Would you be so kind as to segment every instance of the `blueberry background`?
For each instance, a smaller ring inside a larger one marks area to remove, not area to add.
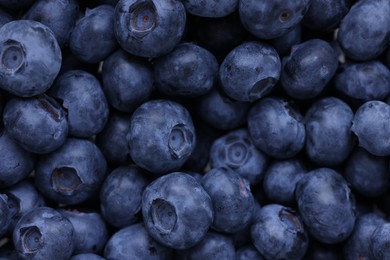
[[[390,1],[386,0],[163,0],[0,0],[0,259],[82,259],[306,259],[389,259],[390,206]]]

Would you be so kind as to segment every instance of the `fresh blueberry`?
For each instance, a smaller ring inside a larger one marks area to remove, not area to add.
[[[334,50],[328,42],[320,39],[311,39],[294,46],[291,51],[290,55],[283,57],[282,64],[283,65],[280,81],[283,88],[288,95],[296,99],[308,99],[316,97],[324,90],[326,86],[335,74],[338,66],[338,59]]]
[[[109,108],[107,100],[100,83],[96,77],[89,73],[81,70],[71,70],[61,75],[57,78],[53,87],[49,90],[51,95],[62,102],[62,106],[66,109],[69,128],[69,135],[77,137],[89,138],[102,131],[108,119],[109,113]]]
[[[101,214],[95,211],[91,210],[65,209],[59,209],[58,211],[66,218],[72,223],[74,230],[74,245],[73,254],[89,253],[93,253],[97,254],[102,252],[107,241],[109,237],[108,230],[105,222]]]
[[[138,213],[141,212],[142,202],[142,195],[145,188],[149,182],[146,178],[144,172],[135,166],[122,166],[113,170],[106,178],[100,190],[100,206],[101,212],[107,222],[115,227],[120,228],[136,223],[139,219]]]
[[[251,226],[251,237],[254,245],[266,259],[301,259],[307,251],[309,240],[308,234],[300,217],[293,209],[276,204],[269,204],[261,208],[257,221]]]
[[[104,258],[96,254],[90,253],[83,253],[85,254],[80,254],[74,255],[69,259],[71,260],[104,260]]]
[[[176,253],[176,259],[180,260],[181,259],[216,259],[232,260],[236,260],[236,252],[233,243],[232,238],[226,235],[221,234],[213,232],[208,232],[202,240],[193,247],[185,250],[178,250]]]
[[[0,237],[3,237],[6,233],[11,223],[12,215],[12,213],[8,205],[9,205],[8,200],[8,196],[0,193]]]
[[[23,148],[30,152],[42,154],[51,152],[63,145],[66,140],[68,132],[68,122],[65,110],[60,105],[56,100],[45,94],[28,98],[18,98],[16,97],[8,101],[3,112],[3,121],[5,130],[12,139]]]
[[[275,85],[279,79],[281,71],[281,62],[278,54],[274,48],[267,44],[255,41],[251,41],[242,44],[233,49],[225,58],[220,67],[219,72],[219,77],[222,88],[227,95],[233,99],[240,101],[248,101],[252,102],[268,94]]]
[[[298,209],[303,221],[307,227],[310,234],[318,241],[329,244],[335,244],[346,240],[353,230],[356,218],[355,211],[355,201],[353,195],[350,190],[345,179],[337,172],[329,168],[318,168],[307,173],[296,185],[295,195]]]
[[[69,40],[69,47],[72,53],[79,59],[87,63],[97,63],[102,61],[118,48],[118,44],[114,32],[113,26],[114,22],[114,7],[107,5],[101,5],[92,9],[87,9],[84,17],[78,20],[74,28],[71,33]]]
[[[343,248],[344,256],[344,260],[363,259],[370,259],[370,242],[372,235],[376,229],[376,228],[385,223],[385,221],[382,217],[377,214],[373,213],[368,213],[361,216],[357,218],[353,233],[351,235],[346,241]]]
[[[68,44],[68,42],[71,31],[74,27],[80,11],[79,5],[76,0],[53,0],[36,0],[33,4],[24,15],[22,19],[29,20],[34,20],[40,22],[50,28],[53,32],[55,36],[60,47],[63,47]]]
[[[202,179],[202,185],[211,198],[214,212],[214,220],[212,226],[213,229],[220,232],[231,234],[243,229],[251,222],[254,211],[254,200],[248,181],[242,177],[236,172],[229,168],[225,167],[213,168],[205,174]]]
[[[183,3],[187,12],[193,15],[204,17],[217,18],[226,16],[232,13],[238,9],[238,5],[239,1],[237,0],[227,0],[223,1],[213,0],[182,0]]]
[[[265,97],[254,104],[251,108],[248,114],[248,131],[256,147],[263,152],[273,157],[284,159],[293,157],[299,153],[303,148],[305,144],[306,134],[305,127],[303,123],[302,116],[289,102],[283,99],[274,97]]]
[[[162,93],[169,96],[196,97],[201,96],[210,91],[217,81],[218,69],[218,62],[211,52],[193,43],[182,43],[177,45],[173,51],[162,57],[157,58],[154,62],[154,74],[156,89]]]
[[[172,100],[151,100],[146,102],[136,109],[132,116],[130,124],[130,129],[127,137],[130,149],[131,158],[137,165],[153,173],[160,174],[171,172],[179,169],[184,164],[191,154],[194,149],[196,141],[195,129],[189,112],[181,105],[173,101]]]
[[[62,58],[61,50],[53,33],[49,28],[41,23],[30,20],[16,20],[3,25],[0,29],[0,88],[1,88],[17,96],[28,97],[44,93],[50,87],[60,70]]]
[[[106,160],[101,152],[94,143],[88,140],[72,138],[68,138],[65,144],[59,149],[49,154],[40,157],[35,168],[35,185],[45,197],[53,201],[70,205],[78,204],[92,198],[98,194],[100,187],[106,176],[107,168]]]
[[[294,194],[296,183],[304,176],[307,171],[305,166],[302,160],[295,158],[291,159],[285,160],[277,160],[272,162],[264,173],[263,188],[266,196],[271,202],[280,204],[285,205],[290,205],[294,204],[295,200]]]
[[[188,249],[201,241],[205,236],[214,219],[213,210],[213,205],[209,195],[195,178],[185,173],[178,172],[174,172],[158,178],[146,187],[143,194],[142,203],[142,212],[146,230],[155,239],[159,242],[171,248],[178,249]]]
[[[126,51],[134,55],[148,58],[161,56],[170,52],[179,43],[183,36],[186,22],[186,11],[181,1],[177,0],[169,0],[165,1],[149,0],[142,1],[132,0],[120,0],[116,6],[115,11],[115,18],[114,29],[117,40],[122,48]]]
[[[386,48],[389,44],[390,24],[390,2],[387,0],[377,0],[373,1],[369,0],[362,0],[364,1],[359,1],[354,4],[341,22],[338,34],[338,40],[344,52],[349,58],[360,61],[370,60],[379,56]]]
[[[236,251],[236,260],[265,260],[265,259],[255,247],[251,244],[240,247]]]
[[[287,1],[283,0],[276,0],[272,1],[262,0],[240,0],[239,5],[239,12],[242,23],[247,30],[258,38],[265,39],[270,39],[279,37],[286,33],[299,23],[302,20],[310,5],[310,0],[291,0]]]
[[[30,152],[23,149],[12,140],[4,130],[0,127],[0,188],[5,188],[17,183],[29,175],[32,171],[35,165],[36,156]]]
[[[73,236],[74,230],[71,222],[54,209],[47,207],[38,207],[27,212],[20,220],[17,224],[13,232],[13,242],[18,255],[23,259],[47,259],[68,260],[72,254],[74,245]]]
[[[306,113],[305,117],[306,141],[306,153],[310,159],[320,165],[327,166],[331,166],[339,164],[346,160],[355,145],[355,140],[351,128],[354,114],[351,108],[342,100],[334,97],[325,97],[313,103]]]
[[[172,250],[159,243],[153,239],[147,231],[142,223],[131,225],[121,229],[112,235],[105,247],[104,254],[105,259],[134,259],[157,260],[166,260],[171,259],[172,254]]]
[[[371,255],[370,253],[370,259],[376,260],[389,259],[390,259],[390,246],[389,248],[390,240],[390,223],[386,222],[387,223],[380,224],[374,231],[371,236],[370,242],[369,243]]]
[[[112,54],[104,61],[102,71],[103,88],[109,103],[115,108],[120,111],[130,113],[143,103],[147,101],[153,89],[154,80],[153,73],[151,66],[146,60],[129,54],[122,50],[118,50]]]
[[[216,168],[224,166],[228,167],[232,169],[248,180],[250,184],[258,184],[263,178],[266,166],[267,166],[268,160],[267,156],[256,148],[252,141],[246,128],[236,130],[232,131],[216,139],[213,143],[210,150],[210,164],[211,168]]]
[[[251,103],[247,102],[239,101],[234,100],[227,96],[222,90],[215,88],[209,93],[205,95],[200,98],[197,104],[197,111],[200,117],[206,122],[213,127],[217,129],[224,130],[232,130],[241,126],[245,124],[248,110],[249,110]]]
[[[359,144],[362,147],[372,154],[378,156],[385,156],[390,155],[390,106],[383,102],[376,100],[372,100],[374,101],[369,101],[360,106],[355,113],[353,120],[352,130],[358,138]]]
[[[294,27],[288,32],[279,37],[275,38],[270,41],[272,45],[278,53],[280,57],[284,57],[286,55],[290,53],[292,47],[301,43],[302,39],[302,26],[299,24]]]

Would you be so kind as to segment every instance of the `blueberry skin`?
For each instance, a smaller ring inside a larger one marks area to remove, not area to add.
[[[115,165],[125,165],[131,162],[130,154],[130,150],[126,142],[125,142],[127,134],[130,128],[130,123],[131,115],[117,112],[112,110],[109,115],[108,121],[102,131],[97,134],[96,137],[95,142],[109,163]]]
[[[20,98],[16,97],[9,100],[4,109],[3,114],[3,119],[4,127],[10,137],[19,145],[24,149],[31,152],[41,154],[49,153],[57,149],[65,143],[68,132],[68,122],[66,113],[58,103],[58,102],[51,97],[45,94],[39,96],[27,98]]]
[[[74,228],[74,247],[73,254],[89,253],[93,253],[97,254],[103,251],[106,243],[109,238],[108,229],[104,220],[100,213],[92,210],[64,209],[57,210],[66,218],[71,222]]]
[[[150,64],[145,59],[131,55],[120,49],[111,54],[103,63],[102,74],[103,88],[110,105],[120,111],[130,113],[134,111],[140,105],[148,100],[153,89],[154,79],[152,68]]]
[[[32,153],[25,150],[15,143],[12,139],[4,130],[0,129],[0,162],[2,162],[0,165],[0,188],[10,187],[28,176],[34,168],[36,159],[36,156]]]
[[[202,185],[203,187],[209,195],[212,201],[214,212],[214,219],[212,227],[215,230],[223,233],[232,234],[245,228],[251,222],[254,211],[254,206],[255,202],[252,194],[250,188],[248,181],[239,175],[238,173],[227,167],[220,167],[209,170],[202,178]]]
[[[90,141],[85,139],[68,138],[64,145],[59,149],[49,154],[40,157],[35,168],[35,185],[45,197],[55,202],[69,205],[73,205],[81,203],[90,199],[97,195],[106,175],[107,169],[107,164],[103,155],[96,145]]]
[[[343,100],[333,97],[325,97],[313,103],[306,113],[305,117],[306,141],[305,149],[307,154],[310,159],[320,165],[327,166],[331,166],[339,164],[346,160],[353,148],[355,143],[353,134],[351,130],[352,122],[354,115],[352,110]]]
[[[247,114],[251,105],[249,102],[237,101],[228,97],[221,89],[214,88],[211,92],[201,97],[197,103],[197,114],[206,122],[213,127],[220,130],[232,130],[244,124],[246,121]]]
[[[101,84],[96,77],[89,73],[81,70],[70,70],[59,76],[56,80],[54,85],[50,90],[50,94],[57,99],[62,101],[62,105],[67,111],[67,116],[69,127],[69,135],[76,137],[90,138],[102,131],[109,117],[109,108],[108,103],[102,88]]]
[[[52,208],[46,207],[38,207],[29,211],[20,219],[15,228],[13,234],[13,242],[16,250],[19,256],[24,259],[62,259],[66,260],[71,257],[74,245],[73,237],[74,229],[70,221],[61,215],[59,212]]]
[[[247,179],[251,185],[259,183],[263,178],[268,161],[268,157],[262,152],[257,149],[253,143],[249,134],[246,128],[242,128],[230,132],[216,139],[213,143],[210,149],[210,164],[211,168],[216,168],[224,166],[228,167],[232,169],[243,177]]]
[[[324,90],[326,86],[335,74],[338,66],[338,58],[332,46],[326,41],[319,39],[311,39],[295,46],[292,49],[290,55],[283,57],[282,64],[283,65],[280,81],[283,88],[288,95],[296,99],[308,99],[316,97]]]
[[[337,90],[341,93],[355,101],[359,102],[361,104],[367,101],[374,100],[385,100],[390,94],[390,71],[380,60],[372,60],[372,61],[353,63],[345,66],[342,71],[335,76],[334,85]]]
[[[239,1],[237,0],[217,1],[219,0],[182,0],[183,3],[187,12],[193,15],[204,17],[217,18],[223,17],[228,15],[234,12],[238,9],[238,5]]]
[[[295,196],[299,212],[303,221],[307,227],[310,234],[318,241],[328,244],[335,244],[340,242],[346,240],[353,230],[356,218],[355,211],[355,203],[354,198],[344,178],[337,172],[329,168],[319,168],[309,172],[296,184]]]
[[[344,256],[344,260],[363,259],[370,259],[370,240],[376,228],[382,224],[386,223],[384,219],[380,216],[374,213],[368,213],[361,216],[357,218],[354,229],[353,233],[351,235],[346,241],[343,248]]]
[[[173,0],[162,1],[152,0],[140,1],[134,0],[120,0],[116,6],[115,11],[115,18],[114,29],[117,40],[122,48],[131,54],[138,56],[152,58],[158,57],[169,53],[179,43],[183,36],[186,22],[186,12],[184,6],[180,0]]]
[[[34,2],[34,3],[23,16],[23,19],[28,20],[34,20],[40,22],[50,28],[53,32],[56,38],[58,43],[61,48],[68,44],[68,42],[71,31],[74,27],[79,14],[80,8],[78,2],[75,0],[65,0],[67,1],[59,0],[52,1],[50,0],[38,0]],[[58,19],[59,16],[62,19]]]
[[[352,190],[353,190],[361,194],[362,196],[370,198],[380,197],[386,193],[390,186],[390,175],[388,171],[388,161],[385,157],[372,155],[364,149],[360,147],[356,147],[347,161],[345,166],[344,175],[346,180],[350,183]]]
[[[273,203],[285,205],[293,205],[295,201],[294,190],[295,192],[295,187],[298,182],[307,172],[307,170],[302,160],[295,158],[284,160],[277,160],[272,162],[265,171],[263,183],[263,189],[268,199]]]
[[[389,44],[388,36],[390,33],[390,18],[388,15],[390,11],[390,2],[386,0],[377,0],[373,1],[366,0],[362,1],[359,1],[352,6],[349,11],[341,22],[338,34],[338,41],[345,54],[351,59],[361,61],[365,61],[373,59],[379,56],[386,48]]]
[[[386,223],[380,224],[371,235],[370,244],[370,259],[376,260],[385,259],[389,259],[390,257],[390,250],[388,244],[389,246],[390,238],[390,223]]]
[[[291,208],[276,204],[269,204],[261,208],[257,221],[251,226],[251,237],[254,245],[266,259],[301,259],[307,251],[309,239],[303,223],[297,212],[292,209]]]
[[[97,63],[102,61],[118,48],[118,44],[113,30],[114,20],[114,8],[109,5],[101,5],[91,9],[87,9],[84,17],[78,20],[74,28],[71,33],[69,40],[69,47],[72,53],[80,60],[87,63]]]
[[[159,243],[153,239],[147,231],[142,223],[131,225],[121,229],[112,235],[107,243],[105,247],[104,254],[105,259],[129,259],[129,257],[133,259],[152,260],[166,260],[171,259],[172,251],[171,249]]]
[[[311,0],[310,6],[308,10],[302,20],[302,24],[306,27],[314,31],[329,32],[333,30],[338,27],[341,21],[348,12],[350,7],[350,0]]]
[[[178,170],[184,164],[191,154],[194,149],[196,142],[196,138],[194,126],[189,112],[182,106],[174,101],[158,99],[159,100],[151,100],[146,102],[136,109],[133,114],[131,119],[129,132],[127,136],[131,157],[138,166],[156,174],[162,174]]]
[[[113,226],[117,228],[122,228],[129,225],[134,224],[139,220],[137,214],[141,212],[142,202],[142,195],[144,190],[149,183],[145,176],[144,172],[136,166],[133,165],[129,166],[121,166],[115,169],[107,176],[100,190],[100,210],[106,221]]]
[[[217,80],[218,70],[219,66],[217,61],[213,54],[207,50],[193,43],[181,43],[174,48],[171,52],[164,56],[157,58],[154,62],[154,74],[156,89],[165,95],[172,96],[190,97],[192,98],[201,96],[209,92],[215,84]]]
[[[8,196],[0,193],[0,236],[3,237],[6,233],[11,223],[12,215],[11,216],[11,211],[8,205]]]
[[[390,144],[389,140],[390,130],[390,106],[385,103],[381,101],[373,100],[375,101],[369,101],[360,106],[355,113],[353,120],[353,124],[351,129],[358,138],[359,144],[362,147],[372,154],[378,156],[385,156],[390,155]]]
[[[80,254],[74,255],[69,259],[71,260],[104,260],[104,258],[96,254],[90,253],[83,253],[85,254]]]
[[[270,1],[262,0],[248,0],[239,2],[239,12],[242,24],[248,31],[257,37],[263,39],[270,39],[279,37],[286,33],[299,23],[302,19],[310,6],[310,1],[308,0],[287,1],[279,0]]]
[[[247,119],[249,133],[256,147],[266,154],[276,158],[282,159],[291,158],[300,152],[305,145],[306,133],[301,114],[289,104],[287,100],[275,97],[266,97],[254,103],[254,104],[249,111]]]
[[[236,260],[236,254],[232,239],[232,238],[226,235],[221,234],[213,232],[208,232],[202,240],[193,247],[185,250],[178,250],[176,253],[176,259],[186,260],[207,259],[217,259],[232,260]]]
[[[147,186],[143,192],[142,203],[142,212],[145,228],[151,236],[159,242],[168,247],[176,249],[187,249],[202,241],[214,220],[213,209],[213,205],[210,197],[197,180],[193,177],[185,173],[179,172],[173,172],[158,178]]]
[[[50,87],[57,75],[61,66],[62,56],[61,51],[54,34],[49,28],[41,23],[30,20],[16,20],[3,25],[0,29],[0,57],[1,61],[0,68],[0,88],[1,88],[15,95],[23,97],[29,97],[44,93]]]
[[[265,260],[265,259],[255,247],[251,244],[248,245],[244,246],[243,246],[237,249],[236,252],[236,260]]]
[[[219,69],[219,78],[222,89],[230,98],[240,101],[252,102],[259,99],[269,93],[279,80],[281,69],[281,62],[278,54],[272,46],[264,43],[254,41],[250,41],[241,44],[233,49],[224,59]]]

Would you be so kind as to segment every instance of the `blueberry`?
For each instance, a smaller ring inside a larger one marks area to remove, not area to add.
[[[217,81],[218,69],[218,62],[212,53],[197,45],[192,43],[181,43],[174,48],[170,53],[162,57],[157,58],[154,62],[154,74],[156,89],[162,93],[169,96],[196,97],[201,96],[210,91]]]
[[[156,174],[161,174],[171,172],[177,170],[184,164],[191,154],[195,146],[196,140],[195,131],[191,117],[188,111],[181,105],[173,101],[172,100],[151,100],[144,103],[133,113],[130,124],[130,129],[127,137],[130,149],[131,158],[138,166]]]
[[[229,97],[220,89],[214,88],[211,92],[201,97],[197,103],[197,111],[200,117],[206,122],[213,127],[217,129],[224,130],[232,130],[241,126],[245,124],[247,113],[250,107],[251,103],[247,102],[239,101],[234,100]]]
[[[360,259],[371,259],[370,252],[370,240],[376,228],[385,223],[385,220],[380,216],[374,213],[368,213],[361,216],[357,218],[353,233],[351,235],[346,241],[344,247],[343,246],[344,258],[345,260]]]
[[[65,144],[59,149],[49,154],[40,157],[35,168],[35,184],[45,197],[56,202],[72,205],[87,201],[97,195],[103,181],[106,176],[107,168],[106,160],[101,152],[93,142],[84,139],[68,138]]]
[[[371,238],[369,242],[370,250],[371,254],[370,255],[371,259],[375,260],[388,259],[390,258],[390,250],[389,246],[390,240],[390,223],[386,222],[387,223],[380,224],[374,231],[371,236]]]
[[[236,260],[265,260],[265,259],[260,253],[253,245],[249,244],[250,245],[243,246],[237,249],[236,252]]]
[[[5,130],[12,139],[23,148],[30,152],[42,154],[51,152],[63,145],[66,140],[68,132],[68,122],[66,114],[64,110],[56,100],[45,94],[28,98],[12,98],[6,105],[3,112],[3,121]]]
[[[216,18],[227,16],[237,10],[239,1],[237,0],[229,0],[221,2],[217,0],[184,0],[183,3],[185,7],[187,12],[193,15],[205,17]]]
[[[8,205],[9,205],[8,200],[8,196],[0,193],[0,236],[3,237],[6,233],[11,223],[12,215],[12,213]]]
[[[285,1],[281,0],[268,1],[264,0],[241,0],[239,3],[239,12],[242,23],[247,30],[258,38],[265,39],[270,39],[279,37],[286,33],[299,23],[302,19],[310,6],[310,1],[308,0]]]
[[[65,260],[69,259],[72,254],[74,245],[73,236],[74,230],[71,222],[54,209],[47,207],[38,207],[27,212],[20,220],[17,224],[13,232],[13,241],[16,250],[19,256],[24,259],[52,259]]]
[[[60,47],[63,47],[68,44],[69,36],[71,31],[74,27],[80,11],[79,5],[76,0],[69,0],[65,1],[61,0],[56,0],[52,1],[48,0],[36,0],[33,4],[23,16],[23,19],[28,20],[34,20],[40,22],[50,28],[53,32],[55,36]]]
[[[211,168],[216,168],[224,166],[228,167],[232,169],[250,182],[250,184],[255,184],[260,182],[263,178],[266,166],[267,166],[268,160],[267,156],[256,148],[251,139],[246,128],[244,128],[232,131],[216,139],[213,143],[210,150],[210,164]]]
[[[112,171],[105,180],[100,190],[100,206],[101,212],[107,222],[113,226],[118,228],[122,228],[131,224],[135,224],[139,218],[137,215],[141,211],[142,203],[142,193],[149,182],[144,175],[146,174],[136,166],[120,166]]]
[[[154,0],[139,1],[135,0],[120,0],[116,6],[115,11],[115,18],[114,29],[117,40],[122,48],[126,51],[134,55],[144,57],[158,57],[169,53],[179,43],[183,36],[186,22],[186,11],[181,1],[177,0],[158,1]]]
[[[280,57],[287,56],[290,52],[292,47],[301,43],[302,39],[302,27],[299,23],[298,25],[294,26],[290,31],[278,37],[273,39],[270,41],[272,45],[278,53]]]
[[[176,253],[176,259],[217,259],[232,260],[236,260],[236,254],[232,239],[229,236],[213,232],[208,232],[202,240],[193,247],[185,250],[178,250]]]
[[[236,47],[226,56],[219,69],[219,77],[222,89],[230,98],[240,101],[252,102],[268,94],[270,91],[276,84],[279,79],[281,71],[281,64],[279,56],[275,49],[271,46],[267,44],[255,41],[251,41],[242,44]]]
[[[254,103],[249,112],[247,121],[249,133],[256,147],[264,153],[274,157],[283,159],[290,158],[298,154],[303,148],[305,144],[306,134],[302,116],[297,109],[296,109],[286,100],[274,97],[266,97]]]
[[[129,113],[133,112],[136,108],[149,99],[150,96],[153,89],[154,80],[152,68],[150,64],[145,59],[131,55],[120,49],[113,53],[104,61],[102,71],[103,88],[109,103],[115,108],[120,111]]]
[[[71,260],[104,260],[104,258],[96,254],[90,253],[83,253],[85,254],[80,254],[74,255],[69,259]]]
[[[60,70],[62,58],[61,50],[53,33],[49,28],[41,23],[30,20],[16,20],[3,25],[0,29],[0,88],[1,88],[17,96],[28,97],[44,93],[50,87]]]
[[[114,19],[114,8],[109,5],[101,5],[92,9],[87,9],[84,17],[78,20],[74,28],[71,33],[69,40],[69,47],[72,53],[79,59],[87,63],[97,63],[103,60],[116,50],[118,46],[113,29]]]
[[[390,133],[390,106],[383,102],[376,100],[372,100],[374,101],[369,101],[360,106],[355,113],[353,120],[352,130],[357,137],[358,137],[359,145],[365,149],[372,154],[378,156],[385,156],[390,155],[390,141],[389,137]]]
[[[280,81],[283,88],[288,95],[296,99],[309,99],[318,96],[324,89],[336,72],[338,65],[338,60],[335,51],[329,43],[320,39],[312,39],[294,46],[291,51],[290,55],[283,57],[282,64],[283,65]]]
[[[7,133],[0,127],[0,162],[2,162],[0,165],[0,188],[8,187],[20,181],[29,175],[35,166],[35,162],[36,156],[30,152],[25,150],[15,143]]]
[[[306,153],[310,159],[320,165],[327,166],[331,166],[339,164],[346,160],[355,145],[354,138],[351,128],[354,115],[353,111],[345,102],[340,99],[332,97],[325,97],[313,103],[305,114],[306,144]]]
[[[386,0],[377,0],[373,1],[367,0],[363,0],[354,4],[341,22],[338,34],[338,40],[343,50],[348,57],[352,59],[362,61],[374,59],[380,55],[386,48],[389,44],[388,36],[390,33],[390,19],[389,15],[390,9],[390,2]]]
[[[106,243],[109,237],[108,229],[104,220],[100,213],[92,210],[74,209],[59,209],[58,211],[66,218],[70,221],[74,229],[74,233],[73,237],[74,241],[74,245],[73,254],[90,253],[94,253],[96,254],[102,252]]]
[[[214,220],[212,226],[213,229],[220,232],[231,234],[243,229],[251,222],[254,211],[254,200],[248,181],[231,169],[226,167],[213,168],[205,174],[202,179],[202,185],[211,198],[214,212]]]
[[[346,240],[353,230],[356,218],[355,211],[355,201],[345,179],[337,172],[329,168],[318,168],[307,173],[296,185],[295,196],[299,212],[305,225],[306,225],[310,234],[318,241],[329,244],[335,244]]]
[[[302,221],[297,212],[292,209],[291,208],[276,204],[269,204],[261,208],[257,221],[251,226],[251,236],[254,245],[266,259],[301,259],[307,251],[308,245],[308,234]]]
[[[86,138],[91,137],[102,131],[108,119],[109,113],[109,106],[101,85],[97,78],[90,73],[80,70],[71,70],[61,75],[57,78],[53,87],[49,90],[51,95],[62,102],[62,106],[66,109],[69,128],[69,135],[76,137],[82,137]]]
[[[131,258],[135,259],[166,260],[171,259],[172,250],[164,246],[153,239],[147,231],[142,223],[132,225],[128,226],[121,229],[112,235],[105,247],[104,254],[105,259],[127,259]]]
[[[201,241],[205,236],[214,219],[212,202],[209,195],[195,178],[185,173],[178,172],[174,172],[158,178],[146,187],[143,194],[142,203],[142,214],[146,229],[150,235],[159,242],[168,247],[176,249],[188,249]]]

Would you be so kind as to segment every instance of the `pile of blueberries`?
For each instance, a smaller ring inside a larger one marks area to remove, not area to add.
[[[310,260],[357,259],[390,260],[390,0],[385,0],[9,0],[0,0],[0,259],[76,260],[191,259],[245,260],[256,259],[305,259]]]

